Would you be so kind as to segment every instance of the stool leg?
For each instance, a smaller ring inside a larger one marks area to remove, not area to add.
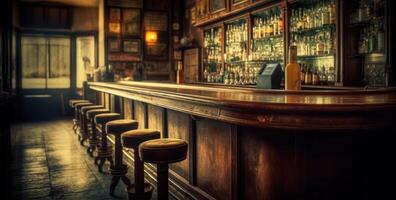
[[[121,141],[121,135],[119,134],[118,133],[115,137],[115,162],[113,169],[112,168],[111,172],[113,176],[112,181],[110,187],[110,194],[113,194],[114,190],[118,183],[120,178],[126,186],[129,186],[130,184],[130,180],[125,176],[127,171],[124,169],[122,168],[124,167],[123,162],[122,146]]]
[[[97,139],[96,130],[95,124],[93,120],[89,120],[91,121],[91,134],[89,142],[89,147],[87,149],[88,154],[92,157],[93,157],[93,154],[96,148],[97,143]],[[95,162],[96,164],[96,161]]]
[[[157,199],[160,200],[168,200],[168,164],[157,164]]]
[[[101,144],[100,151],[103,151],[100,153],[107,152],[108,152],[107,139],[106,133],[105,130],[105,124],[102,124],[101,133]],[[103,155],[100,155],[102,156],[97,159],[99,160],[94,162],[97,163],[98,163],[98,171],[101,172],[103,171],[103,166],[107,159],[110,163],[110,167],[113,168],[114,166],[113,160],[111,155],[107,156],[108,157],[103,157]]]
[[[136,191],[137,194],[143,194],[144,192],[144,164],[140,159],[138,148],[134,148],[134,175]]]
[[[113,176],[111,181],[110,188],[110,195],[114,196],[114,192],[115,188],[118,184],[120,180],[121,177],[119,176]]]

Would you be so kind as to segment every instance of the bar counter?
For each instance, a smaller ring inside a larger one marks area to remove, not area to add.
[[[187,140],[189,144],[188,160],[170,166],[170,192],[178,198],[217,199],[363,199],[372,197],[378,200],[378,195],[392,195],[391,182],[395,177],[393,160],[395,151],[392,147],[395,136],[392,131],[396,128],[394,115],[396,108],[396,88],[383,89],[332,91],[328,90],[302,91],[266,90],[251,88],[219,87],[218,86],[139,82],[126,81],[114,83],[89,83],[89,88],[98,93],[99,101],[114,111],[119,110],[125,118],[132,118],[139,121],[139,128],[154,128],[160,130],[163,137],[181,138]],[[147,177],[151,182],[155,182],[155,171],[153,166],[146,164]]]

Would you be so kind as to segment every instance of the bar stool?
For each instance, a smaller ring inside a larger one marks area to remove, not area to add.
[[[102,173],[103,166],[106,161],[106,160],[110,162],[110,166],[113,167],[112,150],[111,146],[109,149],[107,142],[106,125],[107,122],[120,119],[121,115],[117,113],[105,113],[103,114],[99,114],[94,117],[95,124],[96,126],[100,126],[101,138],[101,143],[99,147],[97,152],[97,156],[95,158],[95,162],[98,166],[98,171]]]
[[[186,159],[188,146],[187,142],[183,140],[179,139],[167,138],[157,139],[144,142],[139,145],[139,154],[141,159],[145,162],[157,164],[157,192],[159,200],[168,200],[168,164],[178,162]]]
[[[82,129],[83,123],[81,121],[81,116],[80,112],[82,107],[86,106],[90,106],[94,104],[90,102],[85,102],[87,103],[78,103],[74,105],[75,111],[75,116],[77,124],[76,134],[78,135],[78,141],[80,141],[81,137],[79,133]]]
[[[80,130],[81,137],[80,144],[83,145],[85,141],[89,138],[89,132],[91,127],[89,126],[92,124],[88,123],[88,121],[86,115],[87,111],[97,109],[101,109],[105,108],[101,105],[92,105],[90,106],[85,106],[81,108],[80,113],[81,117],[81,121],[83,125],[83,128],[81,132]]]
[[[91,131],[89,133],[88,131],[89,137],[89,141],[88,139],[89,145],[87,149],[87,153],[92,157],[93,157],[93,154],[96,149],[97,145],[98,147],[99,142],[97,138],[97,130],[95,124],[94,117],[99,114],[108,113],[111,111],[105,108],[100,108],[102,109],[96,109],[88,110],[86,113],[86,118],[91,127]]]
[[[130,185],[127,190],[129,199],[151,199],[153,188],[149,183],[144,183],[144,163],[140,160],[139,151],[139,144],[149,140],[158,139],[160,138],[160,132],[156,130],[150,129],[137,129],[122,133],[122,137],[123,147],[133,149],[134,155],[134,176],[135,184]]]
[[[69,101],[69,105],[74,111],[75,105],[75,104],[80,103],[85,103],[89,102],[88,100],[78,99],[70,99]],[[73,123],[73,127],[72,127],[75,134],[77,133],[77,124],[76,113],[74,113]]]
[[[110,187],[110,194],[114,196],[114,190],[118,183],[120,179],[124,182],[125,185],[129,187],[130,183],[130,180],[126,177],[127,169],[127,165],[123,164],[123,159],[121,139],[121,135],[122,133],[130,130],[137,129],[138,125],[138,121],[134,120],[121,119],[119,120],[114,120],[107,123],[106,124],[106,132],[107,134],[111,134],[115,136],[115,141],[114,166],[110,167],[110,171],[111,175],[113,175]]]

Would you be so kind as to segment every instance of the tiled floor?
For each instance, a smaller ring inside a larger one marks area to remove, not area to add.
[[[86,154],[86,147],[80,146],[77,141],[77,137],[72,130],[71,118],[52,121],[20,124],[15,127],[16,133],[14,159],[12,166],[13,176],[13,182],[15,191],[13,191],[14,199],[93,199],[97,200],[108,199],[127,199],[124,185],[120,182],[115,193],[119,198],[109,197],[108,192],[111,176],[106,169],[105,173],[99,173],[96,166],[93,162],[93,159]],[[128,175],[132,181],[132,173],[130,168]],[[155,191],[153,197],[155,200]],[[108,169],[108,164],[105,168]]]

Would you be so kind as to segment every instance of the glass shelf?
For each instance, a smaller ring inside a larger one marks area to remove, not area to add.
[[[328,31],[331,31],[336,28],[335,24],[325,24],[327,25],[323,25],[323,26],[310,29],[305,29],[297,31],[291,32],[289,32],[293,35],[303,35],[313,33]]]

